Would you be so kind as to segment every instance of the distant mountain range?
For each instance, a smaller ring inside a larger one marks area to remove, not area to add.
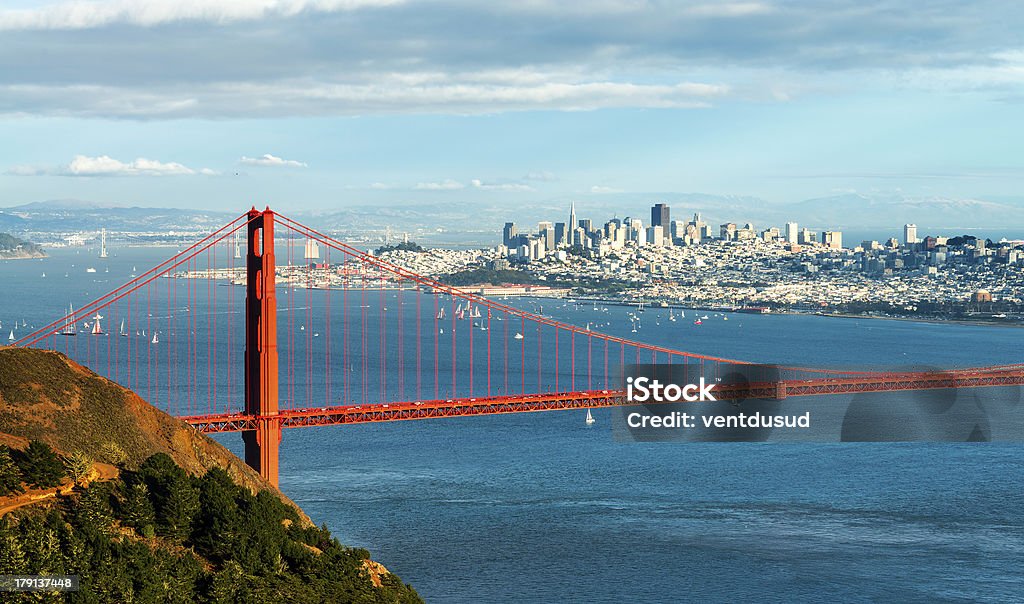
[[[593,195],[575,199],[579,218],[591,218],[596,225],[614,217],[637,216],[649,222],[651,203],[668,203],[675,219],[689,220],[697,211],[711,224],[752,222],[758,229],[794,221],[814,229],[896,229],[909,222],[919,224],[919,232],[953,232],[970,229],[1024,230],[1024,198],[992,200],[938,197],[913,197],[897,195],[840,194],[792,203],[772,203],[756,197],[651,192]],[[396,237],[405,231],[420,241],[455,240],[492,241],[505,222],[512,221],[528,229],[540,220],[565,221],[573,198],[564,197],[514,205],[485,202],[380,203],[351,205],[336,210],[324,209],[293,213],[294,217],[316,227],[340,233],[380,233],[389,228]],[[105,229],[132,232],[209,229],[223,224],[238,214],[206,210],[141,207],[62,198],[0,209],[0,232],[69,232]]]
[[[0,231],[23,233],[27,232],[60,233],[106,229],[116,231],[141,232],[179,230],[204,230],[222,225],[238,214],[187,209],[140,207],[71,199],[60,199],[35,202],[7,208],[0,208]]]

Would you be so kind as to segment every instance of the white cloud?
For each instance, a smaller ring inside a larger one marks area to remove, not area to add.
[[[69,164],[52,168],[28,166],[14,166],[6,172],[13,175],[53,175],[83,177],[106,176],[150,176],[215,175],[219,173],[209,168],[194,169],[177,162],[162,162],[141,157],[129,162],[124,162],[105,155],[94,157],[82,155],[76,155]]]
[[[548,182],[557,181],[557,176],[551,172],[547,171],[537,171],[528,173],[523,179],[526,180]]]
[[[13,166],[7,169],[6,174],[18,176],[32,176],[46,173],[47,169],[36,166],[22,165],[16,165],[18,166]]]
[[[517,111],[566,111],[614,108],[701,108],[728,98],[778,102],[822,92],[828,94],[878,85],[962,91],[995,88],[1000,97],[1021,96],[1020,37],[1024,11],[1014,11],[1010,3],[985,0],[929,7],[907,0],[834,0],[826,12],[816,2],[759,0],[597,0],[581,3],[535,0],[470,1],[338,0],[47,0],[41,6],[24,1],[12,3],[26,8],[0,8],[3,51],[0,60],[0,114],[147,119],[301,117],[408,113],[483,114]],[[51,30],[75,30],[68,35],[55,35]]]
[[[619,193],[623,190],[601,185],[594,185],[590,188],[590,192],[596,194],[602,194]]]
[[[760,2],[715,2],[717,3],[700,4],[687,7],[682,9],[685,14],[701,17],[743,17],[774,12],[774,7],[768,4]]]
[[[328,13],[352,11],[364,8],[402,4],[402,0],[132,0],[98,1],[94,0],[58,3],[36,8],[0,10],[0,30],[74,30],[98,28],[114,24],[125,24],[147,27],[186,21],[203,21],[221,25],[232,22],[296,16],[304,12]]]
[[[474,179],[470,182],[474,188],[485,190],[490,190],[514,192],[533,192],[536,190],[531,186],[519,183],[485,183],[478,179]]]
[[[311,78],[241,82],[198,82],[167,87],[138,89],[132,84],[110,86],[88,85],[0,85],[0,114],[24,113],[24,107],[32,107],[31,113],[91,117],[169,118],[182,117],[277,117],[287,115],[355,115],[408,113],[483,114],[508,111],[550,110],[583,111],[611,108],[702,108],[731,93],[725,84],[686,82],[671,84],[642,84],[604,80],[596,81],[571,73],[550,73],[527,70],[412,74],[351,74],[346,81],[327,81]],[[249,102],[259,97],[260,103]]]
[[[432,191],[464,189],[465,185],[457,181],[448,179],[438,182],[419,182],[415,187],[416,190],[427,190]]]
[[[288,160],[269,154],[265,154],[257,158],[252,158],[244,156],[240,159],[240,163],[244,165],[267,167],[307,167],[306,163],[293,160]]]

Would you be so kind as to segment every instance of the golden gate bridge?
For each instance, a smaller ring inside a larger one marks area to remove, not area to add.
[[[273,484],[278,484],[280,434],[286,428],[619,406],[627,403],[620,383],[628,364],[676,364],[713,379],[730,365],[752,366],[754,379],[722,385],[715,391],[719,400],[764,399],[872,392],[1024,385],[1024,364],[941,371],[885,372],[778,366],[762,370],[754,364],[635,341],[530,312],[408,270],[277,213],[253,208],[151,269],[14,342],[15,346],[45,347],[63,353],[145,397],[150,402],[206,433],[242,432],[246,462]],[[308,241],[324,249],[324,258],[310,258]],[[245,233],[245,256],[236,259],[236,240]],[[283,264],[277,258],[277,247],[284,247]]]

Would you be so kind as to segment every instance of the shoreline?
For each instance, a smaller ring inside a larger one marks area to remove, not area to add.
[[[1014,320],[994,321],[968,319],[902,316],[883,316],[863,314],[839,313],[829,313],[810,311],[786,310],[773,310],[767,313],[750,313],[715,305],[687,305],[679,303],[670,303],[666,306],[661,306],[659,302],[642,301],[646,309],[654,310],[663,309],[677,309],[735,314],[768,315],[786,315],[817,316],[829,318],[890,320],[937,324],[976,325],[977,326],[1024,328],[1024,322]],[[551,296],[523,294],[510,297],[555,300],[571,300],[590,303],[597,302],[608,305],[636,307],[642,302],[594,297]]]
[[[43,253],[38,255],[27,255],[5,256],[0,253],[0,261],[7,260],[18,260],[41,259],[48,258],[50,255]]]

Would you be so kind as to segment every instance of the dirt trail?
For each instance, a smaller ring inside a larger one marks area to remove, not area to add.
[[[52,498],[58,494],[67,495],[76,487],[75,483],[68,480],[57,487],[46,489],[31,489],[17,497],[0,499],[0,517],[14,510]],[[97,481],[103,482],[115,479],[120,475],[118,469],[112,465],[98,462],[93,465],[93,469],[89,476],[83,483],[86,484]]]

